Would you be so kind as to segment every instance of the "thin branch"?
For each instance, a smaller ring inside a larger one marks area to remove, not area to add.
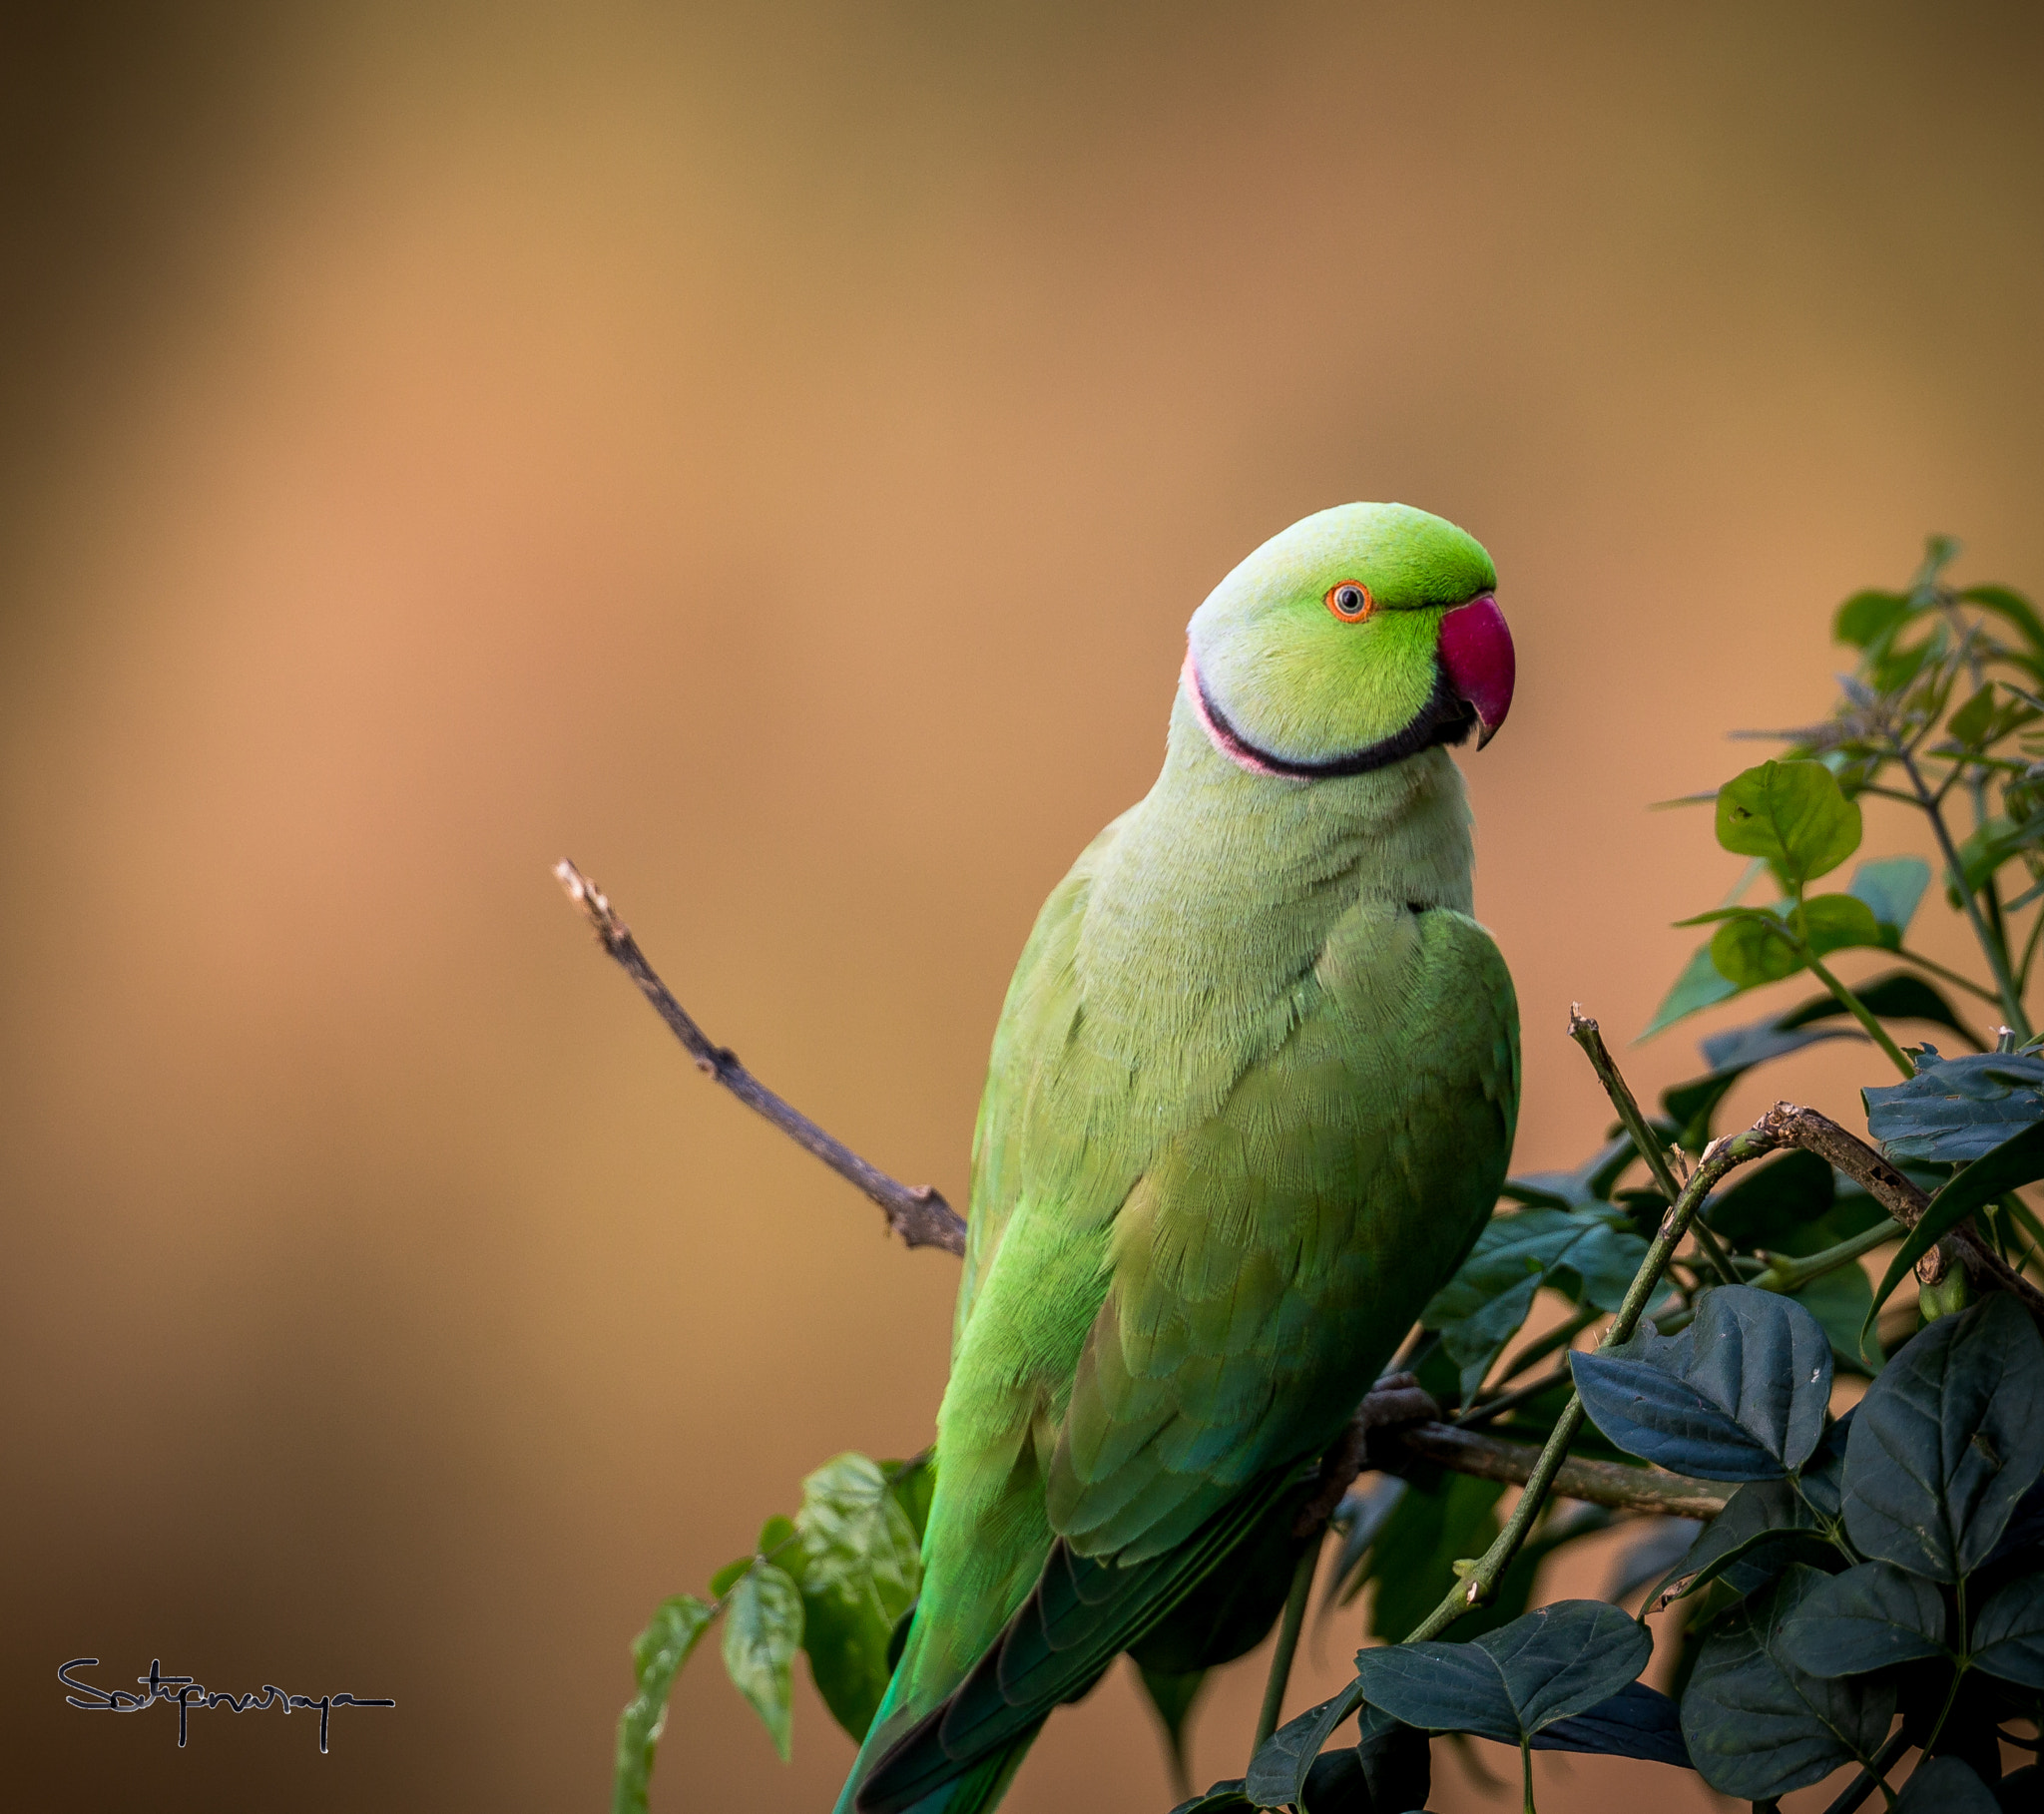
[[[1715,1518],[1724,1508],[1732,1489],[1718,1483],[1606,1461],[1570,1457],[1562,1461],[1551,1480],[1551,1494],[1611,1508],[1703,1520]],[[1391,1440],[1398,1450],[1476,1478],[1516,1485],[1528,1483],[1541,1456],[1540,1449],[1433,1422],[1399,1431]]]
[[[1672,1206],[1683,1190],[1666,1154],[1646,1121],[1630,1089],[1603,1042],[1598,1022],[1582,1015],[1580,1004],[1571,1004],[1568,1034],[1583,1049],[1640,1155],[1646,1160],[1661,1191]],[[1738,1283],[1738,1274],[1724,1249],[1701,1219],[1693,1224],[1692,1233],[1723,1283]]]
[[[583,911],[603,948],[625,971],[704,1072],[861,1191],[882,1209],[891,1230],[909,1247],[934,1246],[961,1257],[965,1249],[965,1223],[932,1186],[908,1187],[870,1163],[787,1104],[745,1069],[732,1050],[715,1045],[679,1003],[641,952],[633,935],[595,883],[565,859],[553,871],[570,898]]]

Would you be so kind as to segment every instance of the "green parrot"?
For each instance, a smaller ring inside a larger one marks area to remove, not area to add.
[[[975,1132],[968,1236],[923,1554],[924,1578],[896,1669],[836,1807],[838,1814],[974,1814],[997,1803],[1050,1711],[1088,1691],[1121,1651],[1153,1645],[1191,1595],[1229,1580],[1317,1456],[1334,1441],[1428,1299],[1462,1261],[1496,1202],[1512,1142],[1519,1087],[1517,1008],[1508,970],[1472,909],[1471,813],[1447,745],[1493,734],[1511,701],[1514,657],[1486,551],[1448,521],[1402,505],[1350,504],[1304,518],[1245,559],[1194,613],[1159,781],[1092,842],[1044,905],[1007,993]]]

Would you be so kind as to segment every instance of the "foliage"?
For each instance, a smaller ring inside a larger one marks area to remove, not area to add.
[[[1766,986],[1805,977],[1817,992],[1702,1041],[1703,1070],[1641,1116],[1626,1098],[1606,1143],[1574,1170],[1518,1176],[1466,1263],[1428,1304],[1400,1359],[1451,1415],[1510,1442],[1737,1485],[1709,1524],[1553,1502],[1539,1476],[1505,1521],[1501,1486],[1424,1464],[1364,1477],[1336,1509],[1322,1618],[1367,1592],[1368,1645],[1343,1691],[1270,1733],[1243,1770],[1176,1811],[1292,1807],[1300,1814],[1402,1814],[1427,1800],[1433,1736],[1475,1734],[1518,1747],[1528,1810],[1534,1749],[1601,1752],[1698,1772],[1715,1790],[1760,1804],[1848,1768],[1872,1795],[1912,1750],[1921,1754],[1897,1808],[1994,1809],[2004,1728],[2044,1719],[2044,1347],[2025,1305],[2005,1290],[1974,1296],[1949,1244],[1961,1232],[2017,1275],[2038,1269],[2044,1231],[2018,1192],[2044,1175],[2044,1053],[2023,1008],[2044,921],[2044,624],[2007,588],[1949,583],[1955,544],[1936,538],[1909,586],[1847,599],[1833,626],[1855,661],[1830,713],[1710,794],[1718,845],[1750,863],[1728,898],[1682,923],[1709,929],[1642,1037]],[[829,1710],[855,1740],[870,1721],[913,1607],[931,1469],[841,1456],[805,1482],[801,1509],[711,1582],[711,1597],[667,1600],[633,1651],[638,1692],[619,1724],[616,1809],[641,1809],[668,1692],[705,1629],[722,1615],[727,1669],[786,1754],[792,1657],[801,1648]],[[1859,1044],[1885,1075],[1862,1092],[1868,1133],[1932,1201],[1913,1232],[1825,1159],[1794,1149],[1716,1177],[1750,1155],[1715,1142],[1727,1097],[1760,1067],[1836,1040]],[[1303,1548],[1288,1495],[1236,1559],[1139,1645],[1134,1659],[1176,1758],[1208,1670],[1260,1643],[1277,1620]],[[1545,1560],[1622,1522],[1635,1534],[1602,1599],[1539,1603]],[[1934,963],[1909,941],[1932,884],[1973,934],[1984,977]],[[1937,864],[1905,852],[1864,856],[1868,798],[1919,813]],[[1643,1621],[1660,1609],[1678,1641],[1666,1694],[1638,1679],[1653,1650]],[[1939,1281],[1893,1303],[1921,1260],[1946,1266]],[[2038,1794],[2035,1765],[2001,1783],[2001,1795]],[[1858,953],[1876,966],[1848,983],[1838,964]],[[1833,1418],[1837,1385],[1864,1396]],[[1764,876],[1778,898],[1746,898]]]

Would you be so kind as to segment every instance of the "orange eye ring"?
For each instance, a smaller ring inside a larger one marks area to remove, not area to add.
[[[1344,623],[1359,623],[1367,619],[1374,610],[1374,602],[1368,588],[1358,581],[1345,580],[1330,588],[1324,596],[1324,603],[1331,614]]]

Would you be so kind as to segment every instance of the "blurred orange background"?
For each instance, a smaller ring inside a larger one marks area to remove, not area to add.
[[[1523,665],[1511,725],[1468,769],[1479,819],[1478,903],[1517,973],[1528,1049],[1521,1168],[1573,1162],[1607,1113],[1562,1024],[1572,998],[1630,1036],[1693,946],[1667,922],[1712,904],[1737,870],[1698,815],[1643,810],[1757,759],[1722,732],[1813,716],[1829,695],[1828,610],[1852,588],[1906,579],[1927,529],[1967,538],[1963,576],[2044,589],[2044,121],[2038,15],[2029,7],[677,5],[17,8],[0,28],[7,265],[0,284],[6,1149],[4,1745],[13,1806],[86,1810],[602,1808],[630,1638],[663,1593],[701,1587],[830,1453],[918,1448],[943,1385],[954,1262],[890,1245],[872,1208],[699,1077],[585,934],[547,872],[566,853],[595,874],[710,1033],[879,1163],[959,1199],[991,1023],[1035,908],[1087,838],[1152,779],[1189,612],[1248,549],[1308,510],[1356,497],[1416,502],[1469,527],[1494,553]],[[784,1769],[706,1651],[679,1689],[654,1807],[824,1808],[851,1753],[798,1672],[794,1763]],[[1019,1813],[1171,1804],[1148,1719],[1121,1674],[1050,1727],[1009,1803]],[[396,1712],[338,1714],[326,1758],[304,1719],[105,1720],[65,1707],[55,1666],[83,1653],[111,1680],[164,1664],[213,1684],[395,1695]],[[1681,1802],[1672,1773],[1543,1757],[1551,1808]],[[1248,1664],[1214,1693],[1195,1747],[1198,1780],[1239,1772],[1262,1674]],[[1849,1115],[1865,1060],[1830,1046],[1734,1102],[1790,1092]],[[1626,1057],[1643,1095],[1697,1069],[1687,1029]],[[1319,1637],[1289,1704],[1328,1692],[1356,1635],[1352,1612]],[[1443,1767],[1437,1809],[1510,1805]],[[1869,849],[1910,836],[1870,809]]]

